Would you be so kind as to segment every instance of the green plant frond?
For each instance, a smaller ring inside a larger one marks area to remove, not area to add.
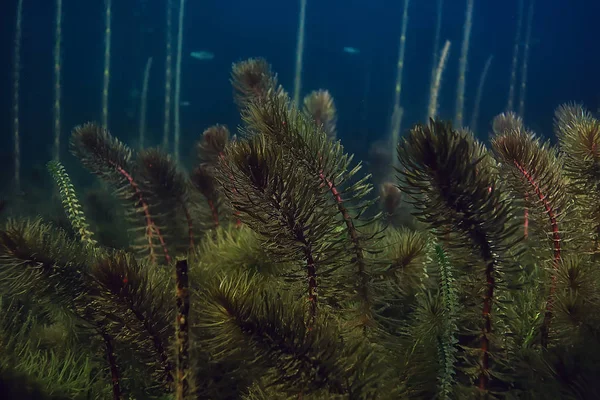
[[[251,59],[232,64],[231,81],[235,91],[234,98],[239,108],[243,109],[252,103],[257,102],[261,102],[274,92],[277,95],[285,95],[282,88],[278,85],[276,76],[271,70],[270,64],[264,58],[249,58]]]
[[[313,120],[317,126],[322,128],[330,139],[335,140],[337,135],[337,131],[336,127],[337,123],[337,112],[332,95],[326,90],[320,90],[312,92],[305,97],[303,101],[304,106],[303,111],[305,115]]]
[[[54,228],[44,223],[40,220],[17,220],[11,219],[0,229],[0,279],[3,283],[3,290],[13,295],[31,295],[43,302],[55,302],[70,308],[74,300],[85,292],[85,283],[83,278],[86,263],[90,256],[90,252],[83,243],[69,239],[65,232]]]
[[[162,229],[162,233],[165,237],[169,234],[171,247],[179,243],[183,249],[190,249],[194,247],[195,241],[194,226],[190,203],[189,194],[190,183],[185,175],[177,166],[171,156],[158,149],[154,148],[141,151],[138,156],[138,173],[147,196],[155,224],[159,223],[167,229]],[[178,237],[181,232],[186,233],[182,238]]]
[[[112,186],[116,194],[123,202],[124,208],[135,227],[131,232],[139,244],[135,247],[153,263],[157,263],[161,248],[166,263],[170,263],[170,258],[165,240],[160,228],[156,222],[149,203],[149,193],[145,191],[138,179],[132,150],[104,129],[94,123],[88,123],[75,128],[71,136],[70,145],[71,151],[90,172],[98,176]]]
[[[207,164],[214,167],[218,162],[219,158],[224,155],[225,149],[230,140],[230,133],[228,128],[224,125],[217,124],[206,129],[203,133],[201,138],[196,145],[198,161],[202,164]]]
[[[70,178],[62,164],[57,161],[51,161],[46,165],[58,188],[62,203],[66,214],[74,230],[78,235],[82,241],[92,246],[97,243],[93,238],[93,234],[90,230],[83,211],[76,194],[75,189],[71,182]]]
[[[497,136],[505,134],[510,132],[517,131],[524,131],[525,129],[524,124],[522,118],[515,113],[511,111],[512,112],[502,113],[496,116],[493,120],[492,125],[492,129],[493,133]]]
[[[509,182],[515,195],[525,199],[524,203],[529,208],[539,210],[538,214],[542,215],[545,221],[545,231],[551,233],[565,230],[559,226],[568,207],[567,188],[567,183],[562,174],[562,161],[548,143],[542,143],[530,133],[524,130],[510,130],[492,138],[492,147],[497,158],[505,172],[503,176],[510,177]],[[560,241],[559,237],[552,237],[552,241]]]
[[[417,125],[398,147],[398,156],[403,169],[399,171],[403,177],[403,191],[411,195],[411,201],[415,207],[417,217],[431,226],[440,240],[453,249],[471,249],[471,254],[483,263],[482,267],[475,270],[472,276],[475,292],[483,302],[470,307],[470,311],[484,316],[477,328],[480,341],[471,349],[468,357],[474,368],[479,390],[486,391],[494,386],[492,371],[501,371],[502,365],[495,360],[501,357],[502,343],[493,339],[504,330],[502,321],[503,309],[503,291],[512,280],[506,276],[515,273],[515,265],[508,261],[507,252],[516,244],[515,232],[520,228],[513,219],[514,213],[513,205],[503,192],[489,156],[471,135],[455,131],[449,124],[431,120],[428,126]],[[468,371],[470,367],[464,367],[463,371]]]
[[[362,179],[355,179],[361,167],[360,163],[351,168],[352,156],[346,154],[340,142],[329,139],[325,131],[302,113],[290,106],[290,99],[283,96],[271,96],[263,102],[250,104],[242,113],[245,126],[243,133],[248,137],[263,135],[266,141],[280,149],[283,157],[289,158],[289,163],[294,165],[296,169],[324,189],[318,195],[327,202],[325,206],[337,214],[337,225],[345,230],[345,240],[341,240],[340,244],[345,246],[351,258],[344,271],[353,271],[356,283],[354,288],[359,302],[366,313],[364,319],[370,322],[371,296],[368,292],[368,283],[370,279],[370,267],[366,263],[365,253],[374,240],[362,234],[359,229],[360,219],[364,212],[378,200],[364,201],[372,190],[372,185],[368,182],[369,176]],[[375,221],[382,216],[378,215],[369,221],[361,221],[366,224]]]
[[[566,104],[561,106],[556,110],[554,122],[556,135],[557,135],[561,149],[565,154],[565,170],[573,180],[584,187],[588,187],[592,188],[597,187],[600,180],[600,122],[588,111],[578,104]]]
[[[234,210],[238,212],[239,218],[263,238],[265,248],[276,262],[303,262],[306,266],[302,277],[308,280],[309,315],[315,316],[317,302],[317,288],[327,275],[343,265],[343,248],[338,244],[335,220],[336,216],[327,205],[326,200],[320,195],[322,190],[311,177],[304,174],[285,159],[280,149],[268,142],[261,136],[255,136],[247,140],[239,142],[230,147],[220,167],[219,180]],[[317,282],[317,274],[321,279]]]
[[[234,357],[264,370],[273,369],[274,373],[266,375],[269,381],[264,385],[277,387],[282,393],[295,394],[303,393],[307,395],[326,388],[331,394],[345,394],[357,399],[368,398],[373,389],[384,382],[385,374],[376,363],[369,349],[363,341],[341,341],[335,319],[322,311],[309,329],[303,321],[303,305],[286,292],[275,293],[262,283],[259,276],[250,277],[239,273],[237,277],[225,278],[205,288],[201,294],[201,310],[196,317],[195,331],[201,341],[200,345],[211,351],[214,361]]]
[[[92,310],[93,317],[98,325],[105,326],[107,330],[117,342],[135,350],[138,356],[157,383],[168,389],[173,382],[174,364],[170,353],[169,340],[173,333],[172,320],[174,320],[173,312],[169,304],[171,297],[165,289],[171,286],[170,280],[162,271],[149,268],[145,265],[139,263],[130,255],[123,252],[117,252],[102,257],[91,266],[90,273],[95,283],[87,296],[92,300],[89,306]],[[152,386],[146,383],[146,387]]]
[[[35,318],[33,312],[17,305],[9,303],[4,299],[0,298],[0,309],[2,317],[0,319],[0,346],[2,350],[0,354],[0,384],[3,396],[13,396],[8,398],[27,399],[29,394],[35,390],[49,398],[64,398],[74,399],[101,398],[106,395],[106,386],[98,382],[98,367],[89,355],[71,346],[67,347],[61,345],[61,341],[57,342],[53,348],[45,348],[40,346],[40,341],[46,338],[39,333],[46,332],[46,327]],[[4,380],[8,378],[13,382],[21,382],[21,387],[14,387],[8,390],[9,383]]]
[[[196,250],[196,260],[202,264],[208,270],[217,272],[238,269],[262,275],[280,275],[291,267],[285,264],[272,262],[268,252],[263,246],[260,237],[245,224],[237,228],[234,224],[215,230],[215,235],[206,235]],[[202,280],[192,279],[192,282]]]

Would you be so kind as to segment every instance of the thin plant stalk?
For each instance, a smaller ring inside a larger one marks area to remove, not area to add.
[[[482,99],[483,91],[486,79],[493,59],[493,55],[490,55],[486,62],[481,75],[477,91],[470,127],[472,131],[477,132],[477,123],[479,116],[479,112]]]
[[[439,56],[441,29],[443,14],[443,10],[444,0],[437,0],[437,4],[436,21],[434,38],[433,45],[432,64],[431,68],[430,89],[430,93],[434,83],[438,64]]]
[[[172,89],[173,77],[172,64],[173,52],[172,47],[173,35],[172,31],[173,7],[172,0],[166,0],[166,32],[165,81],[164,117],[163,134],[163,138],[162,145],[164,150],[168,151],[170,135],[171,121],[172,95]]]
[[[524,47],[523,62],[521,72],[521,80],[519,102],[519,114],[523,119],[525,105],[526,91],[528,68],[528,62],[530,50],[530,43],[533,17],[535,0],[530,0],[528,14],[525,42]]]
[[[20,161],[20,121],[19,117],[20,111],[20,84],[21,52],[22,30],[22,20],[23,0],[19,0],[17,6],[17,10],[15,30],[14,52],[13,67],[13,132],[14,150],[13,154],[14,160],[14,183],[17,193],[20,189],[20,174],[21,170]]]
[[[451,44],[451,41],[446,41],[441,53],[432,86],[431,85],[430,97],[427,120],[431,119],[437,116],[438,108],[438,99],[441,83],[441,79],[443,71],[445,68],[446,62],[448,57]]]
[[[177,314],[176,329],[177,351],[178,360],[177,364],[176,397],[177,400],[184,400],[188,398],[190,390],[189,332],[189,311],[190,310],[188,264],[186,259],[177,261],[176,266],[176,298]]]
[[[400,105],[400,99],[402,87],[402,80],[406,47],[406,36],[408,21],[408,11],[410,0],[405,0],[404,3],[401,32],[400,37],[399,44],[397,68],[394,96],[394,103],[391,128],[392,158],[392,164],[394,168],[399,167],[399,162],[395,154],[401,130],[401,125],[403,113],[403,109]]]
[[[506,109],[507,112],[513,111],[514,103],[516,81],[519,50],[522,32],[523,12],[524,4],[524,0],[519,0],[518,7],[517,24],[515,40],[513,48],[513,54],[511,68],[511,75],[509,89],[508,99]]]
[[[401,33],[399,43],[397,70],[395,88],[394,105],[394,109],[400,106],[400,98],[402,86],[402,80],[404,64],[405,53],[406,47],[406,35],[408,20],[408,11],[410,0],[405,0],[404,5],[402,23]]]
[[[467,5],[465,17],[465,22],[463,34],[463,39],[459,64],[459,73],[456,99],[455,126],[459,128],[463,126],[465,96],[466,78],[466,73],[468,61],[468,53],[469,49],[472,24],[472,17],[474,2],[474,0],[467,0]]]
[[[396,171],[400,166],[400,162],[398,158],[399,157],[395,157],[400,137],[401,127],[401,123],[403,115],[403,108],[398,105],[396,105],[393,112],[392,119],[392,130],[391,140],[392,164],[391,177],[392,179]]]
[[[185,8],[185,0],[180,0],[178,28],[177,51],[175,85],[175,94],[174,117],[174,141],[173,145],[174,157],[175,162],[179,162],[180,131],[181,129],[180,117],[181,77],[182,54],[183,40],[183,27]]]
[[[109,96],[110,74],[111,50],[111,36],[112,4],[112,0],[105,0],[105,26],[104,49],[104,59],[103,80],[102,103],[102,126],[104,129],[108,129],[108,104]]]
[[[139,135],[139,145],[140,149],[143,149],[145,144],[146,126],[147,102],[147,98],[149,82],[150,72],[152,64],[152,56],[147,61],[144,73],[143,83],[141,97],[140,112]]]
[[[61,121],[61,57],[62,35],[62,0],[57,0],[56,5],[55,29],[54,58],[54,105],[53,109],[54,125],[54,159],[59,161],[60,155]]]
[[[300,0],[299,26],[297,36],[296,60],[295,69],[294,92],[294,105],[299,106],[301,91],[304,47],[305,31],[306,8],[307,4],[307,0]]]

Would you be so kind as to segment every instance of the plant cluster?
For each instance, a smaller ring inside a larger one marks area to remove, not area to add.
[[[398,145],[398,181],[383,190],[385,210],[389,215],[402,199],[411,203],[420,229],[389,226],[375,209],[370,178],[335,139],[336,112],[331,96],[325,90],[309,94],[299,110],[279,84],[265,59],[249,59],[233,66],[232,81],[244,124],[235,138],[222,124],[208,128],[199,138],[197,164],[189,175],[161,149],[144,149],[137,153],[101,127],[91,123],[73,129],[70,148],[82,165],[113,189],[126,215],[131,243],[124,249],[111,248],[92,232],[65,168],[57,162],[48,164],[73,230],[63,230],[39,219],[10,218],[0,229],[0,389],[16,398],[83,399],[335,399],[600,398],[600,330],[598,249],[600,237],[600,122],[578,105],[565,105],[556,112],[557,148],[539,140],[513,112],[495,118],[490,148],[475,139],[473,134],[436,119],[413,127]]]

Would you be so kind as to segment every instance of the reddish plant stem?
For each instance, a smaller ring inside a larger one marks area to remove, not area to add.
[[[116,361],[111,339],[109,335],[103,332],[102,331],[101,335],[105,344],[105,350],[108,364],[110,369],[113,392],[113,400],[122,400],[122,394],[120,386],[120,376]]]
[[[542,191],[537,183],[528,171],[521,165],[515,161],[515,165],[532,187],[534,191],[543,205],[551,225],[554,257],[553,265],[554,271],[551,278],[552,283],[546,304],[546,309],[541,329],[541,343],[544,348],[547,347],[548,342],[549,328],[550,322],[552,318],[552,312],[554,300],[554,294],[556,290],[557,282],[557,278],[556,274],[561,260],[561,238],[555,211],[549,201],[546,195]]]
[[[181,204],[184,211],[188,227],[189,245],[189,249],[193,249],[195,244],[194,240],[193,229],[193,224],[192,219],[188,208],[185,204]]]
[[[178,360],[177,367],[177,373],[176,400],[184,400],[188,398],[190,389],[189,340],[189,311],[190,307],[189,294],[189,286],[188,267],[187,260],[179,260],[176,264],[176,296],[177,316],[176,327],[177,349]]]
[[[140,205],[141,205],[146,221],[146,234],[150,251],[150,256],[152,263],[156,262],[156,256],[154,252],[153,241],[153,233],[155,232],[162,247],[167,264],[170,264],[171,260],[164,238],[161,234],[159,229],[153,221],[150,212],[148,204],[145,200],[139,187],[131,175],[120,166],[113,163],[113,165],[121,175],[125,177],[134,191]]]
[[[493,275],[494,271],[494,261],[489,261],[486,267],[486,282],[487,286],[485,294],[482,315],[484,319],[484,325],[482,331],[481,345],[480,345],[482,353],[481,360],[481,364],[482,368],[479,377],[479,389],[483,391],[487,390],[487,387],[489,379],[487,373],[489,366],[489,334],[491,334],[492,328],[491,315],[495,284],[495,279]]]
[[[524,238],[527,239],[528,237],[529,217],[529,208],[526,206],[524,210]],[[527,203],[529,197],[528,193],[525,193],[525,199]]]
[[[241,221],[239,217],[240,213],[239,211],[234,211],[234,215],[236,216],[236,227],[239,228],[241,227]],[[219,152],[219,157],[224,163],[225,161],[225,157],[223,152]],[[232,190],[233,194],[238,194],[237,190],[233,184],[232,186]],[[229,177],[232,183],[233,183],[233,177],[232,173],[229,173]]]
[[[207,199],[209,207],[210,208],[213,219],[213,222],[215,229],[218,228],[219,224],[219,219],[218,212],[215,206],[213,201],[211,199]]]
[[[307,324],[309,330],[311,330],[316,318],[317,311],[318,297],[317,276],[316,269],[316,265],[310,249],[307,244],[304,248],[305,248],[305,256],[307,264],[308,295],[309,309],[309,318]]]
[[[325,176],[322,168],[319,172],[319,177],[323,184],[327,186],[332,194],[336,203],[338,209],[344,220],[352,242],[354,246],[356,261],[358,268],[358,273],[360,280],[359,292],[364,302],[368,302],[369,295],[368,290],[368,276],[366,272],[364,257],[360,244],[360,239],[352,219],[343,203],[341,195],[332,181]],[[364,308],[366,320],[371,320],[371,315],[370,310]]]

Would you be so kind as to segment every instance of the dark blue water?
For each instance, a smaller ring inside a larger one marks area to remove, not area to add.
[[[305,60],[303,82],[304,92],[325,87],[332,92],[339,110],[338,135],[349,150],[364,158],[370,143],[387,135],[391,110],[402,9],[401,0],[308,0]],[[269,60],[286,88],[292,92],[299,2],[292,0],[201,0],[188,2],[185,21],[182,100],[191,103],[182,109],[182,158],[192,158],[191,145],[205,127],[215,123],[226,123],[233,129],[240,122],[231,95],[229,80],[231,63],[250,57],[262,56]],[[592,110],[598,110],[600,89],[600,54],[597,50],[597,27],[594,20],[600,9],[596,1],[537,0],[534,18],[525,115],[526,123],[545,136],[551,136],[553,110],[561,103],[569,101],[583,102]],[[139,99],[134,95],[141,90],[142,74],[147,58],[154,57],[148,103],[148,128],[151,144],[158,143],[162,135],[164,60],[164,0],[114,0],[113,41],[110,104],[110,126],[114,134],[129,142],[137,137]],[[70,129],[77,124],[100,118],[103,53],[103,0],[64,0],[63,55],[63,155],[68,165],[67,141]],[[25,177],[36,164],[43,165],[50,157],[52,138],[52,65],[54,2],[50,0],[24,0],[21,120]],[[466,89],[465,120],[469,121],[480,73],[488,56],[494,55],[481,107],[478,136],[486,139],[491,118],[505,109],[516,20],[517,0],[496,1],[476,0]],[[402,101],[405,110],[404,129],[422,119],[427,108],[436,0],[413,0],[410,7]],[[0,132],[1,182],[6,183],[12,174],[11,151],[11,66],[16,0],[3,0],[0,5]],[[450,118],[453,114],[458,61],[466,0],[446,0],[442,38],[452,40],[451,55],[444,76],[440,102],[440,116]],[[215,60],[204,62],[190,58],[189,52],[207,49],[215,54]],[[350,55],[341,51],[346,45],[360,49],[360,55]]]

